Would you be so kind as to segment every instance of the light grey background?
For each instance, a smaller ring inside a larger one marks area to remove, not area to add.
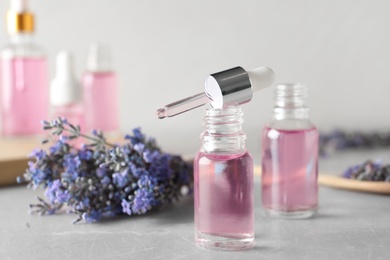
[[[197,150],[200,144],[198,137],[202,129],[203,108],[168,120],[157,120],[155,110],[165,104],[202,91],[204,77],[208,74],[239,65],[249,69],[264,65],[272,67],[277,75],[277,82],[301,82],[307,84],[310,90],[311,117],[320,129],[326,130],[336,127],[352,129],[385,129],[390,127],[390,50],[390,1],[353,0],[289,1],[232,1],[180,0],[158,1],[102,0],[31,0],[31,8],[37,15],[37,41],[46,48],[50,61],[51,76],[54,75],[54,55],[63,48],[73,51],[77,60],[77,71],[79,76],[84,68],[88,44],[96,41],[109,44],[112,49],[114,64],[120,79],[120,106],[122,131],[127,132],[137,126],[142,126],[146,133],[155,136],[164,149],[177,153],[192,154]],[[261,129],[270,119],[273,101],[273,88],[256,94],[251,103],[244,106],[245,118],[245,130],[248,136],[248,147],[253,152],[258,152]],[[0,1],[0,13],[5,14],[9,1]],[[0,44],[5,44],[7,37],[4,25],[1,31]]]

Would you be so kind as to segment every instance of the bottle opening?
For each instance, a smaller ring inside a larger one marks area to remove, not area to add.
[[[298,83],[289,83],[285,84],[280,84],[276,86],[275,99],[274,115],[277,120],[285,119],[286,118],[307,119],[309,116],[309,110],[307,104],[308,91],[306,86],[302,84]]]
[[[246,134],[242,131],[243,117],[243,113],[240,106],[230,106],[222,108],[207,108],[205,117],[204,118],[205,131],[201,134],[201,138],[203,141],[203,146],[204,150],[210,152],[217,151],[220,153],[232,153],[245,150],[245,146]]]

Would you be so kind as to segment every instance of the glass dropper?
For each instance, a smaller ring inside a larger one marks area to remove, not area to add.
[[[205,93],[200,93],[195,95],[194,95],[178,101],[168,104],[162,108],[161,108],[157,110],[157,114],[158,118],[162,119],[166,117],[171,117],[188,111],[193,109],[204,105],[210,102],[210,100],[206,95]]]
[[[234,68],[215,73],[207,76],[205,80],[205,91],[203,92],[169,104],[157,110],[157,116],[161,119],[174,116],[204,105],[209,103],[214,108],[221,108],[228,105],[238,104],[239,105],[249,102],[252,98],[254,92],[263,89],[272,85],[275,79],[274,71],[267,67],[261,67],[248,71],[245,70],[241,67],[236,67]]]

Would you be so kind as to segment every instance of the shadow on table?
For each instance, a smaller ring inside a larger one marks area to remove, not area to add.
[[[164,206],[153,212],[151,212],[151,216],[155,217],[158,223],[165,224],[191,223],[194,221],[194,201],[192,196],[186,198],[182,198],[179,202]]]
[[[99,222],[99,224],[114,224],[123,221],[129,221],[130,219],[134,221],[139,220],[143,220],[147,219],[157,221],[157,223],[165,224],[186,223],[190,223],[194,221],[194,205],[193,198],[194,197],[190,196],[186,198],[181,198],[179,201],[153,209],[145,214],[141,215],[135,215],[129,216],[125,214],[117,216],[110,218],[102,218]],[[81,222],[77,224],[84,224]]]

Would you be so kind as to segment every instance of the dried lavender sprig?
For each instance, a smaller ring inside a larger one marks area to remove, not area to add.
[[[162,152],[153,138],[148,138],[137,128],[133,130],[133,134],[124,137],[129,141],[122,145],[113,145],[106,142],[103,133],[95,131],[92,137],[86,137],[94,143],[78,148],[74,147],[68,142],[82,136],[79,126],[74,126],[63,119],[58,119],[51,122],[43,121],[44,129],[52,131],[52,135],[60,137],[48,151],[35,150],[32,155],[36,161],[29,161],[29,167],[19,181],[26,181],[30,187],[35,188],[42,185],[45,189],[45,195],[48,201],[39,198],[39,204],[32,204],[32,212],[43,214],[53,214],[65,204],[69,207],[68,213],[77,214],[78,216],[75,223],[81,220],[88,222],[97,222],[103,217],[114,216],[120,214],[143,214],[157,206],[175,201],[183,195],[182,190],[192,191],[192,165],[184,161],[181,157]],[[66,139],[62,133],[70,132]]]
[[[352,166],[346,169],[343,173],[343,177],[345,178],[366,181],[381,181],[390,182],[390,164],[385,165],[380,161],[376,161],[376,162],[369,160],[365,162],[364,163]]]
[[[328,133],[320,133],[320,155],[325,156],[335,151],[344,150],[354,148],[371,148],[386,147],[390,147],[390,132],[375,132],[367,133],[359,131],[348,131],[336,129]]]
[[[61,208],[62,208],[63,204],[61,203],[58,204],[53,206],[53,205],[48,204],[46,201],[41,198],[37,196],[39,203],[35,204],[30,204],[30,213],[32,214],[37,213],[41,215],[41,216],[47,214],[53,214]]]
[[[66,139],[70,140],[82,137],[93,142],[90,146],[105,145],[109,146],[113,147],[116,145],[107,142],[105,137],[102,131],[92,130],[92,136],[87,135],[81,132],[81,129],[79,125],[74,125],[70,123],[64,118],[59,117],[50,122],[45,120],[41,122],[43,130],[51,130],[51,134],[55,136],[59,136],[63,139],[66,140]],[[68,136],[62,135],[64,131],[65,132],[69,132],[71,134]],[[48,140],[44,140],[43,143],[48,142]]]

